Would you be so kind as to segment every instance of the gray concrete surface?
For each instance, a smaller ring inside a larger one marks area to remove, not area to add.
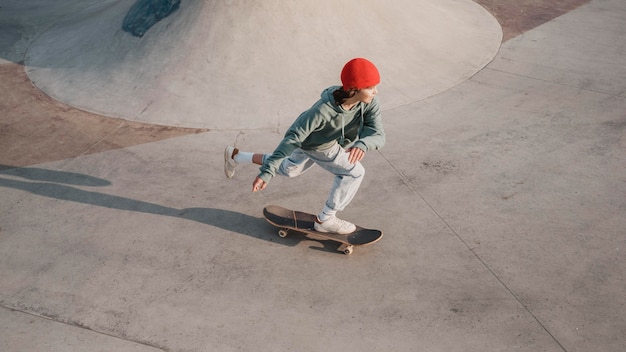
[[[390,93],[385,104],[390,108],[415,102],[443,91],[467,79],[483,67],[494,57],[501,43],[502,32],[497,22],[484,8],[469,0],[430,0],[426,1],[396,0],[392,6],[376,1],[342,1],[322,0],[303,2],[263,1],[252,5],[245,1],[207,3],[200,1],[182,3],[180,9],[158,23],[139,39],[121,30],[122,21],[135,0],[117,0],[81,3],[67,7],[67,15],[51,24],[29,45],[25,59],[29,76],[36,85],[50,96],[76,107],[106,115],[144,122],[200,128],[222,129],[283,128],[319,95],[321,87],[338,83],[341,66],[353,57],[367,57],[381,67],[384,72],[380,88]]]
[[[157,352],[162,350],[158,348],[132,341],[120,336],[116,337],[75,327],[67,324],[49,319],[10,310],[4,310],[0,315],[0,348],[4,351],[71,351],[94,352],[116,351],[123,352]]]
[[[283,239],[262,219],[261,208],[271,203],[315,212],[324,200],[331,179],[319,169],[297,179],[275,179],[262,194],[248,192],[257,169],[243,166],[231,182],[223,178],[222,146],[235,142],[243,149],[269,152],[280,139],[281,130],[216,131],[0,172],[0,347],[7,351],[44,350],[83,351],[88,350],[243,351],[624,351],[626,347],[626,286],[624,282],[626,210],[626,68],[622,63],[626,46],[626,4],[618,0],[597,0],[505,43],[492,63],[468,80],[432,98],[384,111],[388,145],[380,152],[369,153],[364,162],[368,175],[354,203],[341,215],[362,225],[384,230],[383,241],[347,256],[335,252],[337,245],[294,236]],[[380,89],[383,102],[392,93]]]

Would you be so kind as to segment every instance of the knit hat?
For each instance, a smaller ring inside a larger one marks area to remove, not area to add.
[[[380,83],[380,75],[375,65],[369,61],[363,58],[355,58],[346,63],[341,73],[341,79],[344,90],[359,89],[371,87]]]

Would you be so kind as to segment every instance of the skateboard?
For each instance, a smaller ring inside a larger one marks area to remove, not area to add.
[[[270,205],[263,209],[264,216],[269,223],[279,228],[278,235],[283,238],[287,236],[290,230],[342,243],[337,250],[347,255],[351,254],[355,247],[372,244],[380,240],[384,234],[381,231],[373,229],[368,229],[357,226],[355,232],[345,235],[321,232],[314,230],[314,224],[316,220],[316,216],[305,212],[295,211],[280,206]]]

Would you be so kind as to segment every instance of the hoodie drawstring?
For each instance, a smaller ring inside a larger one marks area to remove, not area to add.
[[[342,124],[342,132],[340,145],[342,145],[343,147],[345,137],[344,126],[344,116],[345,115],[341,114]]]
[[[363,129],[364,121],[363,111],[363,107],[361,104],[360,109],[360,124],[359,129],[357,133],[355,141],[361,138],[360,137],[360,136]],[[341,129],[341,134],[340,145],[343,145],[345,140],[345,124],[344,115],[342,112],[341,117],[342,122]]]
[[[364,121],[363,104],[361,104],[360,108],[360,112],[361,116],[359,129],[358,131],[356,140],[360,139],[360,136],[363,129]]]

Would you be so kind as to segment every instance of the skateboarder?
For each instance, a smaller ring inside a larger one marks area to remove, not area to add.
[[[311,108],[301,114],[286,132],[283,139],[272,154],[259,154],[243,152],[232,146],[225,147],[225,173],[228,178],[232,178],[239,164],[252,163],[260,165],[260,174],[253,180],[252,192],[263,190],[276,174],[291,177],[300,175],[316,164],[335,175],[329,196],[322,210],[317,216],[314,227],[316,231],[348,234],[356,230],[355,224],[338,218],[336,214],[347,206],[356,194],[362,181],[365,171],[360,162],[368,151],[379,149],[385,144],[385,138],[377,95],[377,86],[380,81],[380,75],[374,64],[364,58],[355,58],[346,63],[341,72],[342,86],[333,86],[324,90],[320,98]]]

